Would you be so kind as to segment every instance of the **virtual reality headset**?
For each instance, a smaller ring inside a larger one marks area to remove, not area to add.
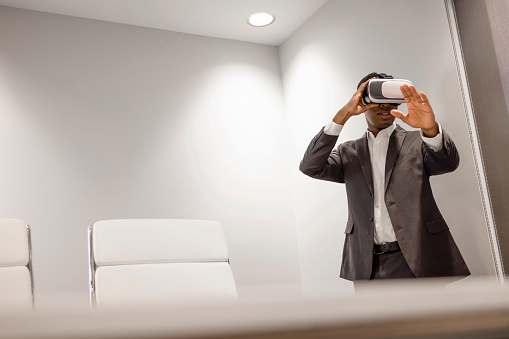
[[[379,79],[372,79],[365,88],[363,92],[362,99],[363,104],[366,105],[371,103],[375,103],[379,104],[386,103],[398,105],[405,102],[403,95],[399,87],[405,84],[411,87],[412,83],[410,81],[402,79],[381,78]]]

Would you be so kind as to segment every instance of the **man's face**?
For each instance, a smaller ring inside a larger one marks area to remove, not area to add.
[[[377,133],[381,130],[386,128],[390,126],[394,123],[395,117],[390,114],[390,110],[397,109],[398,105],[394,104],[381,104],[377,107],[371,108],[364,113],[368,125],[368,129],[373,132]]]

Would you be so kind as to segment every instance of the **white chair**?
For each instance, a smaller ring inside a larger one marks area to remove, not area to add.
[[[0,308],[11,311],[24,310],[31,310],[34,306],[34,294],[32,268],[31,239],[31,232],[30,227],[23,220],[15,219],[0,219]]]
[[[227,247],[222,228],[220,223],[212,221],[165,219],[128,219],[118,220],[100,221],[89,227],[89,262],[90,300],[92,307],[120,307],[124,305],[161,304],[168,305],[185,302],[200,302],[206,300],[235,300],[237,296],[236,286],[229,263]]]

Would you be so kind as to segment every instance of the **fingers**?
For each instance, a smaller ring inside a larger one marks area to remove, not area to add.
[[[397,110],[391,110],[391,115],[393,115],[395,117],[401,119],[405,123],[408,118],[409,117],[401,112],[402,111]]]
[[[409,88],[407,85],[404,85],[400,86],[401,93],[402,93],[404,98],[407,103],[411,101],[412,99]]]
[[[429,101],[426,95],[422,92],[420,92],[420,96],[421,96],[423,101],[425,104],[429,104]]]
[[[422,103],[429,104],[429,102],[426,95],[422,92],[418,93],[414,86],[402,85],[400,89],[406,101],[414,101],[418,103]]]
[[[416,91],[414,86],[402,85],[400,88],[401,91],[405,99],[405,101],[409,102],[410,101],[421,101]]]
[[[420,103],[422,102],[422,98],[421,97],[417,91],[414,86],[410,86],[409,88],[411,92],[411,94],[414,100]]]
[[[365,81],[367,82],[362,83],[359,87],[357,91],[360,92],[362,92],[365,88],[369,82],[370,80]]]
[[[372,108],[378,107],[378,104],[372,103],[371,104],[365,105],[361,104],[361,108],[360,113],[362,113]]]
[[[368,80],[361,84],[355,93],[350,101],[347,105],[349,106],[352,111],[355,111],[354,115],[357,115],[377,106],[379,105],[371,103],[373,104],[364,105],[362,101],[362,95],[364,90],[368,84],[373,78]]]
[[[361,84],[357,91],[362,93],[367,85],[372,79],[376,79],[376,77],[374,77],[370,79]]]

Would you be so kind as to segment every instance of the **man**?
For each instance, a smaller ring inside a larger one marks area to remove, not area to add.
[[[345,184],[349,210],[340,277],[353,281],[383,279],[458,276],[466,276],[470,273],[435,202],[428,177],[454,171],[459,166],[459,156],[454,143],[437,122],[431,106],[425,94],[417,92],[414,86],[402,85],[401,90],[408,108],[407,116],[397,110],[397,104],[362,104],[362,93],[372,78],[385,78],[386,74],[372,73],[361,80],[353,97],[312,140],[300,165],[300,171],[311,177]],[[359,139],[346,142],[335,147],[340,131],[349,118],[364,113],[368,127],[367,133]],[[407,131],[393,123],[397,117],[413,128],[420,128],[420,131]]]

